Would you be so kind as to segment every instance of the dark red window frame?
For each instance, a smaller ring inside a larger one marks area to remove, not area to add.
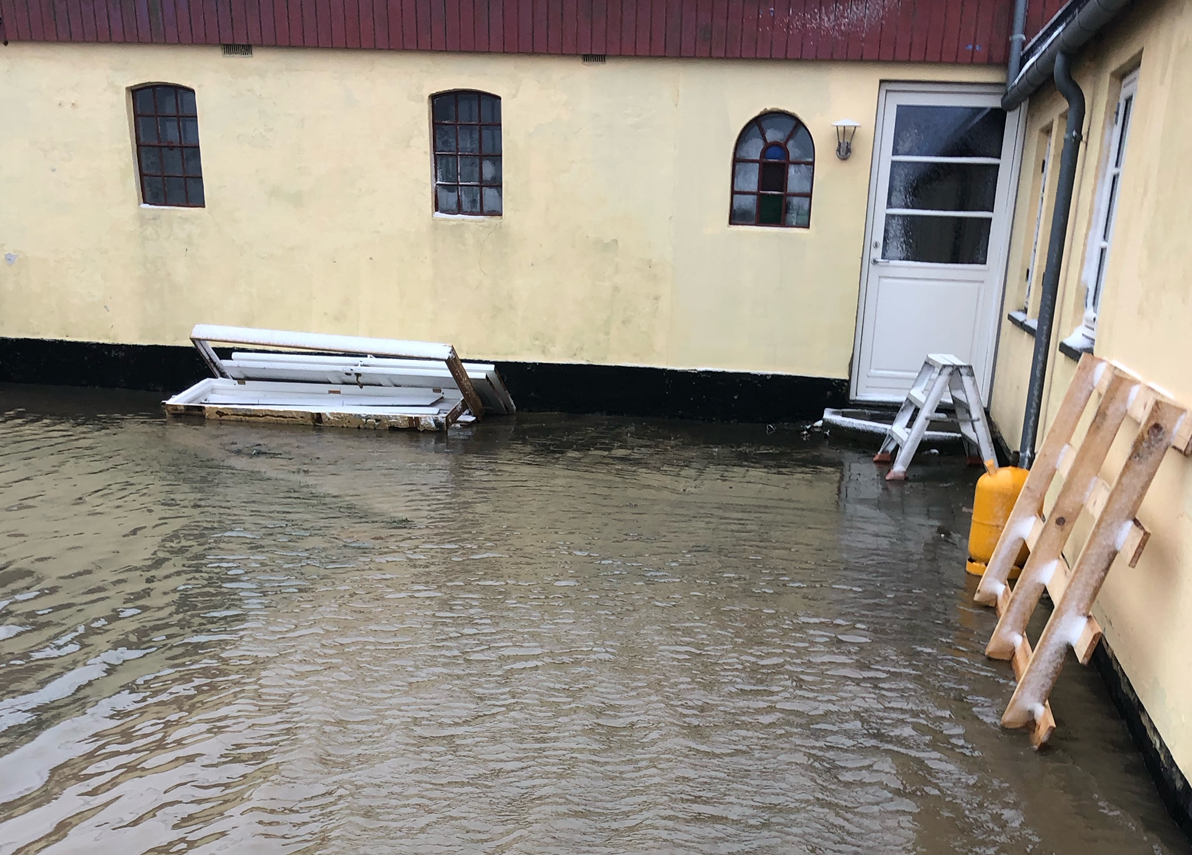
[[[503,215],[503,170],[500,97],[476,90],[458,90],[433,95],[431,99],[432,128],[433,208],[436,213],[498,217]]]
[[[781,228],[809,228],[814,180],[814,142],[808,129],[795,115],[782,111],[769,111],[756,117],[746,124],[738,136],[735,146],[731,180],[729,224]],[[742,153],[750,131],[756,128],[763,142],[757,157],[747,157]],[[788,183],[792,167],[807,167],[807,188],[792,190]],[[806,199],[806,222],[787,223],[787,218],[795,199]],[[769,119],[792,120],[794,125],[783,135],[777,136],[766,131],[765,122]],[[752,200],[752,218],[742,216],[744,209],[738,209],[738,203],[747,204]],[[769,215],[775,208],[778,204],[778,221],[769,221]],[[750,181],[747,176],[750,167],[756,166],[756,178]],[[802,146],[803,151],[793,152],[792,145]],[[763,204],[766,208],[767,221],[763,221]]]
[[[138,168],[142,202],[151,206],[182,207],[205,207],[205,200],[199,144],[196,99],[194,89],[168,84],[153,84],[134,88],[132,92]]]

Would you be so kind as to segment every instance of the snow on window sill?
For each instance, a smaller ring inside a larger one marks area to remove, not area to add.
[[[1013,311],[1007,314],[1007,319],[1015,326],[1032,336],[1035,336],[1037,327],[1037,319],[1032,318],[1028,318],[1024,311]]]
[[[1081,325],[1069,337],[1061,341],[1058,347],[1059,351],[1075,361],[1079,361],[1082,355],[1086,353],[1093,353],[1095,342],[1087,327]]]

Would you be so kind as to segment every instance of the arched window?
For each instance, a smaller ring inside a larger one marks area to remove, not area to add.
[[[175,85],[150,85],[136,88],[132,91],[138,166],[143,204],[155,206],[203,207],[205,203],[199,143],[195,90]]]
[[[805,228],[809,226],[814,164],[814,145],[809,131],[795,116],[781,112],[767,112],[750,121],[738,137],[734,157],[733,191],[730,224]]]
[[[500,216],[502,212],[501,98],[477,91],[456,91],[434,95],[432,99],[433,149],[435,185],[435,211],[440,213],[485,216]]]

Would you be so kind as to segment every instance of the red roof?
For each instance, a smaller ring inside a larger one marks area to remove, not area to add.
[[[1004,65],[1013,3],[1005,0],[0,0],[0,36],[12,41],[190,44],[243,44],[277,46],[617,56],[870,60]],[[1062,0],[1033,0],[1028,37],[1062,4]]]

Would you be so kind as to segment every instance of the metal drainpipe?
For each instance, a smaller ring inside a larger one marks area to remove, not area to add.
[[[1057,89],[1068,103],[1068,115],[1060,163],[1046,263],[1041,292],[1041,302],[1035,335],[1035,341],[1020,449],[1020,467],[1029,468],[1033,459],[1039,426],[1043,392],[1061,271],[1085,113],[1084,93],[1071,75],[1069,54],[1059,53],[1055,58],[1054,79]]]
[[[1007,88],[1015,82],[1021,69],[1021,61],[1025,39],[1025,22],[1028,0],[1015,0],[1012,35],[1010,37],[1010,48],[1007,73]]]

